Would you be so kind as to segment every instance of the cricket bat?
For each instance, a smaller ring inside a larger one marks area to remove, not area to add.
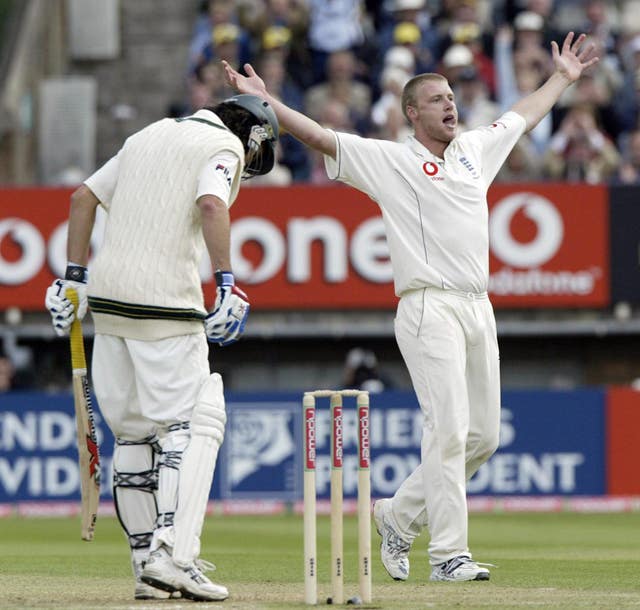
[[[93,540],[98,509],[100,492],[100,458],[89,386],[87,378],[87,369],[81,321],[76,317],[72,324],[70,332],[70,344],[74,403],[77,429],[80,480],[81,488],[81,538],[87,542]],[[73,304],[77,312],[78,305],[78,294],[74,288],[66,288],[66,295]]]

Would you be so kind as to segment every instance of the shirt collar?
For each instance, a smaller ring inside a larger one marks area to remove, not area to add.
[[[437,161],[444,162],[444,159],[432,153],[429,149],[419,142],[415,136],[411,135],[407,137],[407,144],[412,151],[418,156],[422,158],[426,158],[433,159]]]
[[[200,109],[190,116],[190,117],[203,119],[214,122],[218,124],[222,124],[221,119],[213,112],[209,110],[205,109]]]

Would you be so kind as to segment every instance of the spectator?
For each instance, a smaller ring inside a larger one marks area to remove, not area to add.
[[[562,39],[568,30],[581,31],[577,29],[580,25],[576,22],[572,27],[566,28],[562,26],[556,28],[557,18],[557,11],[554,9],[561,9],[560,5],[571,4],[565,0],[558,2],[551,0],[526,0],[524,4],[525,11],[538,15],[542,21],[542,35],[541,46],[547,50],[553,40]],[[584,0],[578,0],[581,4]],[[581,9],[580,14],[583,14]]]
[[[294,38],[301,33],[306,37],[308,27],[309,15],[309,10],[307,4],[304,0],[264,0],[251,17],[242,22],[256,38],[260,37],[268,27],[275,26],[285,27],[292,32]]]
[[[336,99],[331,99],[322,107],[318,121],[322,126],[334,130],[349,133],[355,133],[355,128],[351,119],[348,106],[343,102]],[[335,186],[335,181],[329,178],[325,169],[324,158],[322,154],[314,150],[309,151],[311,162],[311,175],[310,182],[315,185],[326,185]]]
[[[33,359],[33,352],[30,347],[19,345],[15,332],[7,330],[1,337],[0,358],[0,392],[12,390],[23,390],[35,387],[36,383],[35,371]]]
[[[503,26],[496,35],[495,44],[495,56],[497,101],[503,113],[518,100],[536,90],[544,81],[546,77],[546,69],[540,64],[526,59],[522,65],[515,65],[513,50],[514,39],[513,30],[508,26]],[[552,114],[547,114],[529,134],[538,154],[542,155],[546,149],[553,130]],[[525,42],[525,48],[532,48]]]
[[[425,0],[389,0],[389,15],[378,32],[379,58],[383,58],[391,47],[400,44],[411,44],[416,58],[416,73],[433,71],[439,57],[438,34],[431,21],[429,12],[425,10]],[[410,43],[408,37],[412,38]],[[378,64],[382,64],[379,59]]]
[[[453,89],[457,86],[459,75],[465,70],[474,66],[473,61],[473,54],[465,45],[459,44],[454,44],[446,50],[442,58],[440,71],[447,79]]]
[[[517,183],[532,182],[540,180],[542,176],[541,167],[541,160],[527,134],[524,134],[512,150],[508,157],[496,176],[496,182]]]
[[[476,67],[478,74],[486,85],[488,94],[493,99],[495,95],[495,70],[492,59],[485,51],[485,45],[482,39],[480,26],[476,23],[468,23],[459,25],[452,30],[451,37],[454,44],[462,44],[468,47],[472,53],[474,66]]]
[[[346,105],[350,113],[353,125],[359,133],[366,133],[369,128],[369,120],[371,108],[371,92],[369,87],[355,78],[355,67],[356,61],[354,55],[350,50],[331,52],[327,64],[327,79],[309,89],[305,95],[304,106],[306,114],[316,119],[321,115],[321,111],[331,99],[339,101]]]
[[[383,70],[387,68],[397,68],[412,76],[418,73],[416,69],[415,57],[411,51],[405,46],[400,45],[398,46],[393,46],[385,53],[383,61]]]
[[[273,57],[277,56],[285,69],[288,79],[292,85],[300,89],[305,89],[311,84],[310,71],[310,60],[306,48],[301,49],[293,46],[292,31],[285,26],[273,25],[268,27],[261,33],[259,57],[267,54]]]
[[[618,93],[613,100],[613,106],[622,131],[629,131],[633,130],[637,127],[640,120],[640,33],[634,36],[624,44],[621,50],[624,69],[623,79],[623,83]]]
[[[619,185],[623,184],[628,185],[640,186],[640,128],[628,134],[623,151],[622,163],[613,179],[613,183]]]
[[[220,61],[224,60],[237,67],[241,67],[246,61],[246,51],[243,51],[244,44],[243,40],[246,33],[237,25],[232,23],[216,24],[212,30],[210,43],[203,50],[201,56],[201,61],[206,62],[214,60]]]
[[[489,32],[492,28],[488,17],[485,3],[477,0],[444,0],[440,5],[440,9],[437,15],[433,16],[438,34],[438,47],[440,54],[449,46],[455,42],[454,38],[454,34],[470,26],[474,26],[478,28],[482,37],[486,33],[489,37]]]
[[[261,33],[260,40],[260,53],[268,53],[272,55],[278,55],[283,62],[286,62],[290,54],[290,47],[292,35],[291,31],[288,27],[281,25],[270,25]]]
[[[614,56],[608,54],[599,39],[592,38],[589,42],[594,43],[595,52],[601,59],[599,63],[584,74],[584,78],[579,81],[575,86],[567,90],[559,101],[558,107],[560,111],[569,107],[584,104],[594,106],[599,122],[606,133],[615,141],[623,128],[623,118],[617,114],[614,101],[624,81],[624,77]]]
[[[584,105],[572,107],[563,120],[557,133],[553,135],[547,152],[544,157],[544,172],[550,179],[595,184],[609,181],[619,166],[620,156],[615,146],[597,126],[592,108]]]
[[[196,65],[199,59],[202,50],[209,42],[214,18],[213,6],[210,7],[210,0],[201,0],[196,19],[193,26],[189,47],[189,61],[190,69]],[[223,21],[228,20],[224,16]]]
[[[393,34],[393,45],[390,49],[399,46],[406,48],[411,52],[414,59],[415,69],[415,73],[419,73],[431,71],[435,65],[435,59],[429,50],[424,48],[422,44],[422,33],[418,26],[412,22],[401,22],[394,27]]]
[[[617,45],[619,22],[618,10],[614,3],[608,3],[603,0],[587,0],[584,8],[585,16],[585,20],[579,29],[599,41],[602,48],[604,48],[607,54],[615,53]]]
[[[620,22],[625,32],[630,33],[640,33],[640,0],[624,0],[620,8]]]
[[[182,117],[190,114],[208,105],[219,103],[233,94],[226,83],[222,74],[222,65],[220,61],[224,59],[236,67],[240,67],[242,59],[240,55],[240,41],[243,30],[233,23],[222,23],[214,25],[209,37],[209,41],[201,51],[197,58],[197,62],[192,68],[187,80],[188,100],[171,103],[167,114],[172,117]]]
[[[13,381],[15,373],[15,370],[11,361],[8,357],[2,356],[0,354],[0,393],[8,392],[12,390],[13,386]]]
[[[190,114],[203,107],[209,105],[214,105],[231,96],[232,92],[225,81],[222,68],[222,64],[216,60],[204,61],[198,65],[190,82],[190,107],[185,110],[182,115]]]
[[[465,129],[470,129],[491,124],[500,113],[498,105],[490,100],[486,84],[481,78],[475,66],[469,66],[460,72],[455,89],[459,120],[463,125]]]
[[[346,389],[358,389],[374,393],[378,393],[383,391],[389,387],[389,383],[381,375],[378,369],[378,359],[373,351],[357,347],[350,350],[347,355],[345,362],[344,370],[343,387]]]
[[[235,64],[240,66],[251,59],[251,40],[247,31],[240,27],[239,23],[237,3],[233,0],[207,0],[206,10],[202,12],[195,24],[189,51],[189,74],[192,74],[196,67],[204,60],[205,62],[213,58],[224,59],[214,54],[214,49],[212,45],[212,39],[214,28],[221,25],[233,25],[237,27],[238,57]]]
[[[312,84],[310,59],[308,45],[309,10],[304,0],[266,0],[263,5],[251,21],[246,24],[253,37],[257,42],[254,46],[254,56],[258,57],[265,52],[280,52],[288,75],[295,81],[297,85],[304,88]]]
[[[389,66],[382,72],[380,85],[382,94],[372,107],[371,117],[374,130],[378,138],[396,141],[402,141],[411,134],[409,127],[404,117],[399,109],[401,105],[402,90],[413,74],[405,71],[399,67]]]
[[[513,61],[517,70],[529,69],[540,72],[541,80],[548,78],[552,69],[552,61],[544,41],[544,20],[538,13],[526,11],[519,14],[514,21]]]
[[[334,0],[330,2],[323,0],[308,0],[309,14],[308,44],[310,49],[313,83],[319,83],[325,79],[327,72],[326,65],[330,55],[338,51],[350,51],[354,52],[361,48],[365,41],[364,33],[361,22],[361,0]]]
[[[485,13],[483,5],[476,0],[454,0],[444,4],[444,9],[438,21],[439,39],[439,48],[441,52],[448,47],[457,42],[461,42],[460,37],[466,37],[470,31],[481,40],[483,45],[490,43],[490,35],[486,30],[492,29],[481,14]]]

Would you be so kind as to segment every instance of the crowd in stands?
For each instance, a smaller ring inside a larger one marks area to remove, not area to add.
[[[399,105],[403,86],[414,74],[439,71],[449,79],[458,103],[461,130],[491,123],[520,97],[536,89],[552,72],[550,41],[562,41],[568,31],[585,32],[602,60],[577,84],[568,90],[552,113],[518,143],[496,179],[502,181],[558,180],[593,183],[640,184],[640,0],[207,0],[201,3],[190,46],[186,99],[172,107],[172,114],[185,114],[233,94],[223,79],[220,60],[225,59],[237,69],[251,61],[272,91],[287,104],[302,111],[325,126],[370,137],[401,140],[410,132]],[[285,185],[296,182],[327,183],[322,160],[287,134],[280,139],[276,170],[252,183]]]

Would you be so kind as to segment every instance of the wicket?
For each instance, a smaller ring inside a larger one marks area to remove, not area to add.
[[[372,598],[371,575],[371,516],[369,414],[369,392],[357,390],[317,390],[304,393],[303,401],[304,443],[304,551],[305,573],[305,604],[317,604],[317,544],[316,521],[316,398],[326,397],[330,398],[331,434],[330,516],[331,532],[331,597],[334,604],[344,604],[343,572],[343,397],[356,397],[358,424],[358,494],[357,498],[359,573],[359,593],[363,603],[370,603]]]

